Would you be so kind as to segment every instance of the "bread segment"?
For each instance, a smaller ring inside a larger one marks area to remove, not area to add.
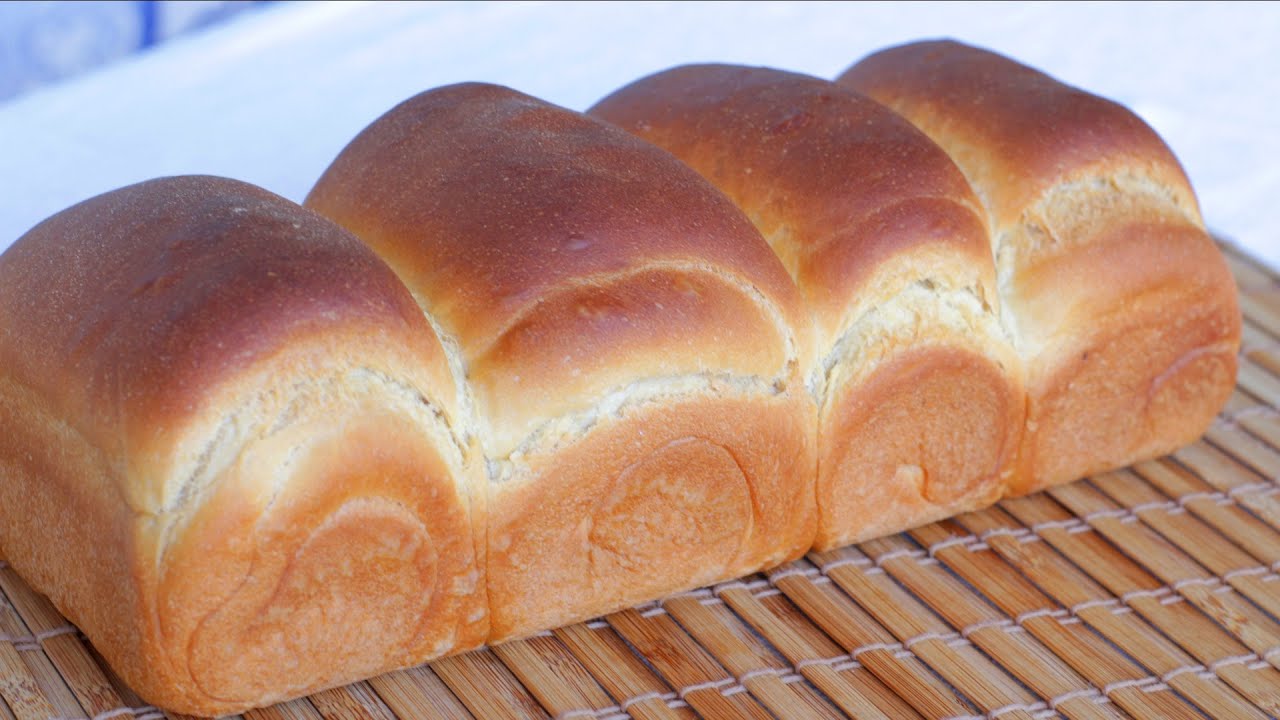
[[[776,70],[719,65],[678,67],[640,80],[607,97],[588,111],[668,150],[713,182],[747,213],[787,267],[807,303],[816,328],[814,360],[804,369],[810,390],[819,399],[818,550],[907,528],[995,501],[1009,482],[1023,419],[1022,367],[1001,326],[994,265],[981,205],[954,164],[927,137],[882,106],[821,79]]]
[[[1027,492],[1166,453],[1200,436],[1234,386],[1241,320],[1233,281],[1219,250],[1205,231],[1191,186],[1171,150],[1140,118],[1118,104],[1061,83],[1033,69],[991,52],[949,41],[914,43],[877,52],[848,69],[838,82],[883,102],[919,127],[947,151],[971,181],[990,218],[1004,317],[1028,369],[1028,424],[1022,445],[1019,492]]]
[[[488,579],[493,621],[491,641],[518,637],[785,561],[810,549],[814,534],[815,405],[802,376],[812,351],[809,320],[782,263],[734,205],[671,155],[606,124],[495,85],[467,84],[428,91],[395,107],[356,137],[320,179],[305,203],[355,233],[391,264],[456,351],[474,403],[472,418],[488,469]]]
[[[126,682],[150,701],[184,713],[220,714],[300,695],[483,642],[489,625],[475,524],[483,522],[483,498],[475,495],[476,455],[455,432],[454,388],[439,343],[396,276],[356,239],[313,213],[250,185],[215,177],[159,179],[108,193],[57,214],[22,237],[0,260],[0,541],[6,560],[85,632]]]

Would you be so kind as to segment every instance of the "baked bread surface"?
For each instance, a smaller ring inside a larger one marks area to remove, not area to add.
[[[52,216],[0,256],[0,549],[9,563],[83,630],[116,671],[150,703],[208,716],[269,704],[483,644],[514,638],[783,563],[807,551],[879,535],[1170,450],[1197,437],[1231,392],[1241,325],[1233,284],[1178,163],[1157,136],[1128,111],[996,55],[951,43],[924,43],[875,54],[841,78],[909,119],[923,135],[864,97],[817,79],[773,70],[707,66],[670,70],[620,91],[593,111],[672,151],[696,170],[626,131],[495,85],[467,84],[426,92],[395,108],[358,135],[318,182],[303,208],[242,182],[206,177],[165,178],[110,192]]]
[[[487,634],[487,611],[473,525],[478,519],[466,449],[452,427],[455,394],[441,345],[397,277],[353,236],[307,210],[252,186],[218,177],[159,179],[107,193],[61,212],[30,231],[0,258],[0,545],[8,562],[83,630],[126,682],[154,704],[189,713],[218,714],[292,697],[481,643]]]
[[[982,199],[989,218],[1005,323],[1027,365],[1028,422],[1021,449],[1020,492],[1027,492],[1169,452],[1201,435],[1234,387],[1241,321],[1234,283],[1221,253],[1205,230],[1191,186],[1175,157],[1154,131],[1123,106],[1069,86],[1031,68],[991,52],[950,41],[910,43],[873,54],[848,69],[838,81],[883,102],[919,127],[950,154]]]
[[[811,346],[809,319],[781,262],[732,203],[672,156],[613,127],[500,86],[465,84],[428,91],[393,108],[354,139],[322,177],[305,203],[360,236],[399,274],[442,336],[469,410],[467,431],[483,447],[488,475],[487,559],[494,641],[523,635],[783,562],[809,550],[814,536],[815,405],[800,376]]]
[[[805,377],[820,402],[818,498],[820,521],[817,546],[821,550],[900,530],[995,502],[1009,480],[1024,419],[1021,366],[1000,325],[995,273],[983,208],[954,162],[920,131],[883,106],[826,80],[778,70],[727,65],[695,65],[671,69],[640,80],[608,96],[588,111],[670,151],[710,180],[746,212],[787,267],[814,318],[816,349]]]

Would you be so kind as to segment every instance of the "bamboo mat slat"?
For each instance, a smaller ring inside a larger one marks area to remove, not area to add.
[[[1164,457],[892,536],[808,557],[767,573],[685,593],[598,619],[243,714],[246,720],[445,718],[554,718],[558,720],[665,720],[759,718],[790,720],[953,718],[1280,718],[1280,305],[1280,276],[1226,245],[1228,262],[1237,279],[1245,321],[1238,388],[1202,441]],[[184,718],[149,706],[120,681],[83,636],[0,559],[0,720],[58,718]]]

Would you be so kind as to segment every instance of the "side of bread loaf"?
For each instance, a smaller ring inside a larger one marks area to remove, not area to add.
[[[151,702],[187,713],[217,714],[308,693],[485,641],[487,612],[474,529],[484,516],[472,483],[474,458],[452,425],[458,411],[443,350],[410,296],[391,271],[358,240],[315,214],[257,188],[221,178],[186,177],[155,180],[108,193],[61,212],[31,230],[0,258],[0,544],[9,563],[85,632],[124,680]]]
[[[1003,312],[1028,372],[1028,420],[1021,451],[1022,493],[1165,453],[1198,437],[1227,399],[1234,383],[1241,322],[1234,285],[1222,255],[1205,231],[1191,187],[1177,160],[1156,133],[1125,107],[1061,83],[1033,69],[987,51],[948,41],[915,43],[875,53],[850,68],[838,81],[886,104],[919,127],[949,153],[970,180],[989,213]]]
[[[697,65],[677,68],[646,77],[610,95],[588,111],[668,150],[712,181],[745,211],[785,263],[814,317],[818,347],[805,376],[820,399],[817,548],[825,549],[900,530],[995,502],[1008,482],[1024,419],[1021,365],[1000,327],[995,273],[983,209],[959,170],[941,149],[902,118],[882,106],[826,80],[778,70],[724,65]]]
[[[814,404],[800,377],[810,344],[807,315],[781,263],[740,212],[702,178],[666,153],[611,126],[496,85],[467,84],[431,90],[399,105],[369,126],[340,154],[305,203],[349,229],[382,256],[408,286],[441,336],[468,394],[469,424],[486,457],[488,492],[487,562],[493,641],[527,634],[786,561],[808,550],[814,537]]]

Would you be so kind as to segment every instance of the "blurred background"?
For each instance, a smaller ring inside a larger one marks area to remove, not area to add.
[[[42,85],[48,85],[113,62],[190,32],[225,21],[262,3],[225,0],[150,0],[138,2],[62,1],[0,2],[0,102]]]
[[[0,3],[0,251],[43,217],[94,194],[159,175],[206,173],[237,177],[299,201],[332,158],[355,133],[397,102],[430,87],[469,79],[501,83],[578,110],[640,76],[682,63],[714,61],[769,65],[831,78],[870,51],[914,39],[948,36],[997,50],[1134,109],[1160,132],[1186,166],[1212,228],[1280,267],[1280,234],[1273,216],[1280,185],[1280,3],[828,3],[286,2]]]

